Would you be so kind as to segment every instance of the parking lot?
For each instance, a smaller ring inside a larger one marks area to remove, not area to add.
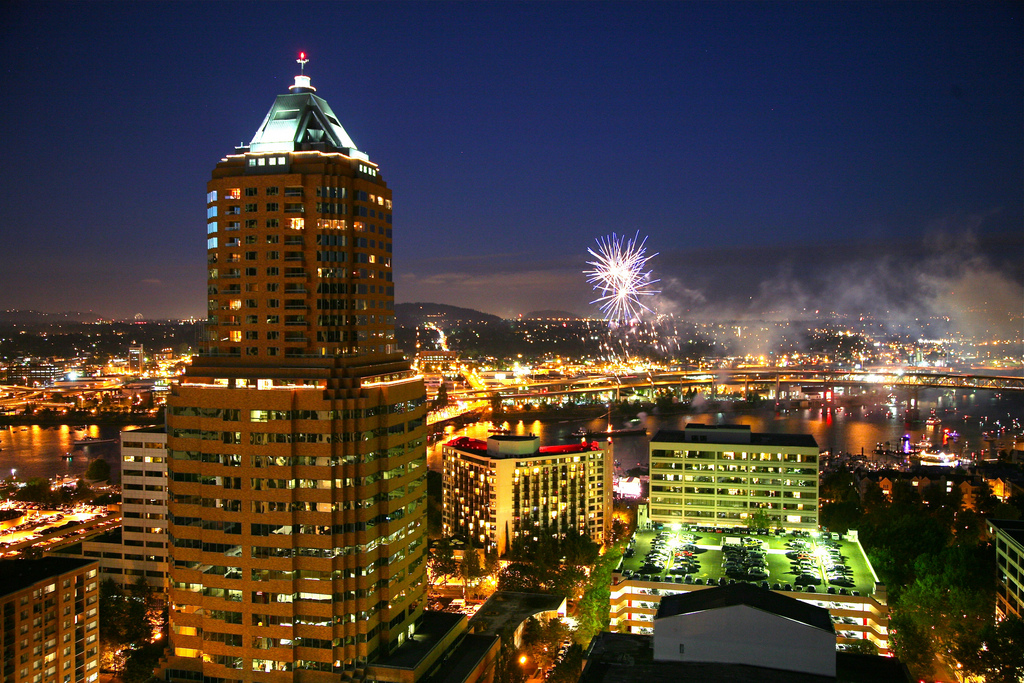
[[[782,591],[836,594],[869,595],[874,589],[875,579],[859,545],[848,540],[807,534],[758,534],[694,527],[677,530],[643,531],[636,534],[619,569],[624,578],[693,585],[721,585],[743,581]]]

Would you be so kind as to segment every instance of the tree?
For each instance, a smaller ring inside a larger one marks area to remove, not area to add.
[[[858,654],[878,656],[878,649],[870,640],[864,639],[859,639],[848,647],[848,651]]]
[[[444,538],[436,543],[429,557],[428,562],[431,572],[435,578],[440,577],[454,577],[459,571],[459,563],[455,560],[454,552],[449,538]]]
[[[443,380],[439,386],[437,394],[431,405],[431,411],[441,410],[449,405],[449,398],[445,382]]]
[[[495,663],[494,683],[523,683],[526,679],[526,675],[523,669],[523,665],[520,661],[520,655],[513,647],[510,643],[505,643],[504,638]]]
[[[922,554],[914,561],[912,583],[899,595],[893,605],[894,643],[897,654],[910,666],[921,666],[930,660],[929,654],[934,652],[944,657],[953,656],[959,650],[981,647],[977,637],[992,620],[992,606],[995,597],[990,578],[994,572],[994,555],[990,552],[980,552],[976,547],[952,546],[935,553]]]
[[[147,683],[151,679],[165,648],[163,642],[157,641],[143,646],[131,651],[126,660],[121,680],[125,683]]]
[[[542,588],[538,571],[535,565],[524,562],[510,562],[498,572],[497,590],[519,592],[540,592]]]
[[[575,683],[578,681],[583,668],[583,664],[584,648],[577,644],[572,644],[562,660],[556,665],[551,674],[547,679],[547,683]]]
[[[110,579],[101,582],[99,599],[100,619],[100,633],[102,656],[106,667],[118,671],[124,670],[133,650],[146,646],[152,641],[155,632],[162,628],[162,613],[152,588],[146,582],[142,576],[126,591]]]
[[[521,637],[522,648],[527,654],[541,668],[547,669],[554,663],[560,644],[569,637],[570,633],[568,626],[559,617],[553,618],[542,624],[538,619],[532,617],[526,621]]]
[[[982,630],[977,641],[962,645],[956,652],[956,659],[961,663],[966,674],[983,677],[986,683],[1017,683],[1024,678],[1024,619],[1011,616],[998,623],[992,623]]]
[[[500,559],[496,547],[488,551],[485,551],[484,558],[484,574],[487,576],[496,576],[500,568]]]
[[[464,548],[462,561],[459,567],[459,572],[463,580],[464,593],[469,582],[479,578],[483,575],[478,550],[468,545]]]
[[[110,466],[103,458],[98,458],[91,461],[84,475],[86,479],[94,481],[107,481],[110,477]]]
[[[770,528],[773,520],[765,508],[758,508],[750,516],[748,520],[748,526],[753,530],[766,530]]]

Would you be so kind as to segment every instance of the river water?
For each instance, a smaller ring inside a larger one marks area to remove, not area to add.
[[[924,422],[905,423],[900,409],[877,406],[865,408],[822,410],[807,409],[777,412],[770,408],[752,412],[699,412],[672,416],[640,415],[641,423],[647,428],[647,436],[622,436],[614,438],[611,445],[614,460],[619,461],[624,469],[647,464],[649,438],[659,429],[682,429],[688,422],[749,425],[752,431],[775,433],[806,433],[814,436],[821,450],[870,454],[878,444],[888,442],[895,448],[905,435],[914,444],[926,436],[936,440],[937,432],[928,432]],[[100,457],[109,462],[115,481],[120,479],[119,443],[74,446],[72,442],[85,436],[97,438],[117,438],[120,427],[91,425],[82,430],[67,426],[0,426],[0,477],[7,477],[13,469],[20,478],[83,474],[92,459]],[[1006,393],[934,390],[921,392],[920,414],[923,419],[933,413],[942,420],[941,429],[951,429],[960,434],[955,443],[948,443],[945,450],[967,455],[983,450],[981,434],[1000,423],[1007,425],[1014,419],[1024,421],[1024,395]],[[595,432],[608,427],[606,418],[586,420],[521,420],[509,415],[508,427],[513,434],[537,434],[542,446],[575,442],[572,432],[583,426]],[[446,435],[446,440],[460,436],[487,439],[491,423],[477,423]],[[434,442],[428,449],[428,466],[436,471],[441,469],[441,442]]]
[[[957,434],[955,439],[948,437],[944,450],[967,456],[983,451],[982,432],[993,428],[998,424],[1008,425],[1015,419],[1024,421],[1024,396],[995,394],[991,392],[943,391],[921,391],[919,411],[922,420],[911,423],[904,422],[902,409],[880,406],[849,409],[808,409],[777,411],[771,408],[749,412],[716,411],[664,416],[640,414],[640,422],[647,430],[647,436],[616,436],[611,443],[613,459],[621,464],[623,470],[648,465],[650,437],[660,429],[683,429],[686,423],[749,425],[753,432],[812,434],[821,450],[870,455],[878,444],[887,444],[896,449],[904,436],[913,444],[925,438],[940,444],[943,430],[949,429]],[[608,423],[605,418],[589,420],[521,420],[509,414],[506,418],[509,433],[519,435],[536,434],[542,445],[564,444],[579,440],[571,433],[583,426],[594,432],[607,429]],[[451,432],[443,440],[463,436],[485,440],[490,434],[491,423],[480,422]],[[441,470],[441,442],[432,443],[428,452],[428,466],[434,470]],[[923,420],[932,415],[940,419],[941,425],[929,428]],[[616,429],[627,425],[612,424]]]
[[[14,471],[19,479],[38,477],[47,478],[64,475],[77,476],[83,474],[93,459],[102,458],[110,464],[112,480],[118,481],[120,477],[119,442],[75,446],[73,442],[84,437],[107,439],[118,437],[121,427],[90,425],[81,430],[67,425],[49,426],[32,425],[28,426],[13,425],[0,427],[0,477],[8,477]]]

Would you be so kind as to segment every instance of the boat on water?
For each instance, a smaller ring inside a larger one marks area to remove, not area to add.
[[[645,427],[629,427],[617,429],[609,428],[603,431],[591,431],[582,427],[572,432],[572,436],[579,438],[585,438],[598,436],[604,436],[608,437],[619,436],[646,435],[647,431]]]
[[[927,449],[921,451],[917,456],[921,465],[956,467],[959,463],[959,459],[957,455],[943,452],[937,449]]]
[[[77,439],[72,442],[74,446],[84,446],[107,443],[115,443],[119,440],[116,438],[111,438],[85,437],[81,439]]]
[[[646,435],[647,433],[646,427],[629,427],[631,428],[611,429],[604,433],[610,436],[623,436],[642,435]]]

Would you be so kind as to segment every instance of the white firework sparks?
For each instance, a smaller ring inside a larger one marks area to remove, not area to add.
[[[592,304],[598,303],[605,319],[611,322],[629,322],[639,319],[641,312],[651,310],[643,303],[642,298],[656,295],[661,292],[650,287],[660,281],[652,278],[651,271],[644,269],[648,261],[659,254],[646,255],[646,236],[641,240],[637,231],[636,237],[629,239],[614,234],[597,239],[597,251],[588,247],[588,252],[596,260],[586,262],[592,269],[584,271],[588,281],[600,295]]]

